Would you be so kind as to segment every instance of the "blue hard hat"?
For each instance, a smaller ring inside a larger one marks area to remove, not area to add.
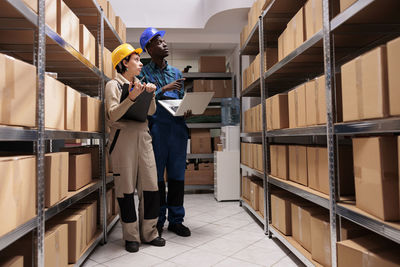
[[[146,29],[145,29],[143,33],[141,34],[140,39],[140,44],[144,52],[145,51],[146,53],[146,49],[145,48],[149,41],[154,37],[158,35],[162,37],[165,35],[165,31],[159,31],[155,28],[154,27],[150,27]]]

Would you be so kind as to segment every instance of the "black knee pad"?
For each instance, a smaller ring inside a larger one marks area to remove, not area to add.
[[[159,181],[158,184],[159,193],[160,207],[165,206],[166,206],[166,193],[165,182],[163,181]]]
[[[132,223],[137,221],[137,217],[136,212],[134,200],[134,193],[130,194],[124,194],[124,198],[117,198],[119,205],[120,209],[120,213],[122,222],[127,223]]]
[[[183,206],[184,192],[184,181],[173,180],[169,180],[168,183],[168,193],[167,200],[168,206]]]
[[[148,220],[151,219],[155,219],[158,217],[160,209],[160,196],[159,191],[143,191],[144,211],[144,219]]]

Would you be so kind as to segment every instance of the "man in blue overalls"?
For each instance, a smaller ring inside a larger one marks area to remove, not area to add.
[[[160,212],[157,227],[160,236],[161,236],[166,218],[166,213],[168,208],[168,218],[169,224],[168,229],[180,236],[190,236],[191,232],[187,227],[182,224],[185,213],[183,205],[184,199],[184,178],[186,163],[186,159],[188,132],[184,117],[189,114],[179,117],[174,117],[157,102],[157,109],[155,114],[149,118],[149,126],[152,137],[153,147],[157,166],[158,184],[160,195]],[[165,31],[158,31],[157,29],[150,27],[143,32],[140,38],[140,44],[143,50],[149,53],[151,57],[151,62],[144,66],[139,79],[145,76],[146,82],[151,82],[157,86],[156,93],[156,100],[169,99],[182,99],[184,94],[184,79],[181,72],[176,68],[169,65],[165,59],[169,54],[168,46],[163,38]],[[166,167],[168,183],[168,194],[166,197],[166,186],[164,180],[164,171]]]

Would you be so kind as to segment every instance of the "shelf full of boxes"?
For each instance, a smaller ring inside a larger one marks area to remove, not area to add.
[[[260,78],[260,72],[264,73],[261,62],[266,60],[260,57],[259,51],[263,50],[259,41],[260,30],[259,17],[261,13],[267,6],[267,2],[259,0],[255,1],[248,14],[248,23],[244,28],[241,34],[241,48],[239,57],[241,80],[242,81],[240,98],[241,114],[241,164],[241,193],[240,202],[258,221],[264,225],[265,233],[268,229],[266,212],[269,212],[266,208],[267,201],[264,197],[267,189],[266,176],[264,171],[265,167],[265,131],[261,130],[265,128],[264,120],[265,112],[265,106],[262,102],[264,95],[260,89],[263,81]],[[242,56],[248,56],[252,60],[247,68],[242,72]],[[246,105],[251,107],[245,107]]]
[[[394,266],[400,264],[395,252],[399,250],[400,236],[398,155],[399,114],[396,103],[400,83],[395,73],[400,55],[399,19],[395,12],[400,6],[399,1],[347,0],[299,1],[271,0],[261,15],[260,23],[251,30],[244,29],[242,33],[242,54],[257,54],[256,44],[262,49],[259,57],[264,59],[266,68],[260,80],[253,81],[243,78],[242,96],[265,96],[266,113],[265,118],[265,151],[267,184],[266,197],[270,211],[266,211],[270,234],[276,237],[308,266],[361,266],[363,262],[349,261],[358,255],[375,262],[375,266]],[[243,118],[245,126],[255,115]],[[278,57],[278,61],[270,64],[269,59]],[[243,74],[249,77],[249,68]],[[260,33],[258,41],[254,33]]]
[[[228,98],[234,96],[233,74],[226,71],[226,61],[225,56],[201,56],[199,60],[199,72],[187,72],[182,74],[185,79],[185,90],[192,92],[214,92],[214,96],[206,110],[202,115],[193,116],[186,121],[190,132],[187,155],[187,168],[185,172],[185,189],[190,191],[197,190],[205,190],[212,191],[214,187],[214,166],[213,162],[214,156],[214,151],[219,151],[218,146],[221,142],[220,138],[221,118],[221,102],[223,98]]]
[[[112,9],[108,2],[61,0],[45,1],[1,0],[0,5],[0,90],[2,96],[0,117],[1,169],[5,175],[0,196],[1,201],[0,213],[9,215],[0,228],[0,266],[12,261],[21,264],[16,266],[30,265],[41,266],[45,263],[52,266],[81,265],[97,244],[107,241],[107,231],[117,220],[111,189],[106,193],[107,186],[112,187],[112,174],[106,174],[104,117],[104,82],[113,77],[110,57],[99,57],[106,48],[113,49],[120,43],[125,31],[122,21],[112,23],[120,26],[120,31],[105,25],[117,20],[106,16],[106,8]],[[98,146],[72,146],[66,144],[72,139],[89,139],[97,142]],[[108,32],[108,38],[104,48],[104,36]],[[62,145],[56,145],[56,140],[61,140]],[[74,232],[75,227],[82,230]],[[63,257],[54,257],[58,253]]]

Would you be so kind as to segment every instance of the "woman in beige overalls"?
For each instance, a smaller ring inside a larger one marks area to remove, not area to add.
[[[117,71],[117,76],[106,84],[105,99],[106,120],[110,130],[110,144],[108,148],[113,166],[114,180],[122,225],[126,251],[137,252],[141,241],[156,246],[165,246],[165,240],[158,236],[156,226],[159,210],[159,196],[157,180],[157,173],[151,138],[149,132],[147,120],[143,122],[132,120],[125,120],[121,118],[135,102],[136,98],[145,90],[151,93],[157,88],[152,84],[141,84],[136,76],[140,74],[143,65],[140,61],[141,48],[135,49],[129,44],[125,43],[116,48],[112,53],[112,60],[113,66]],[[129,84],[131,89],[128,96],[120,102],[123,84]],[[139,223],[136,214],[134,199],[134,192],[136,188],[139,200]],[[156,107],[154,95],[149,108],[148,115],[154,114]]]

